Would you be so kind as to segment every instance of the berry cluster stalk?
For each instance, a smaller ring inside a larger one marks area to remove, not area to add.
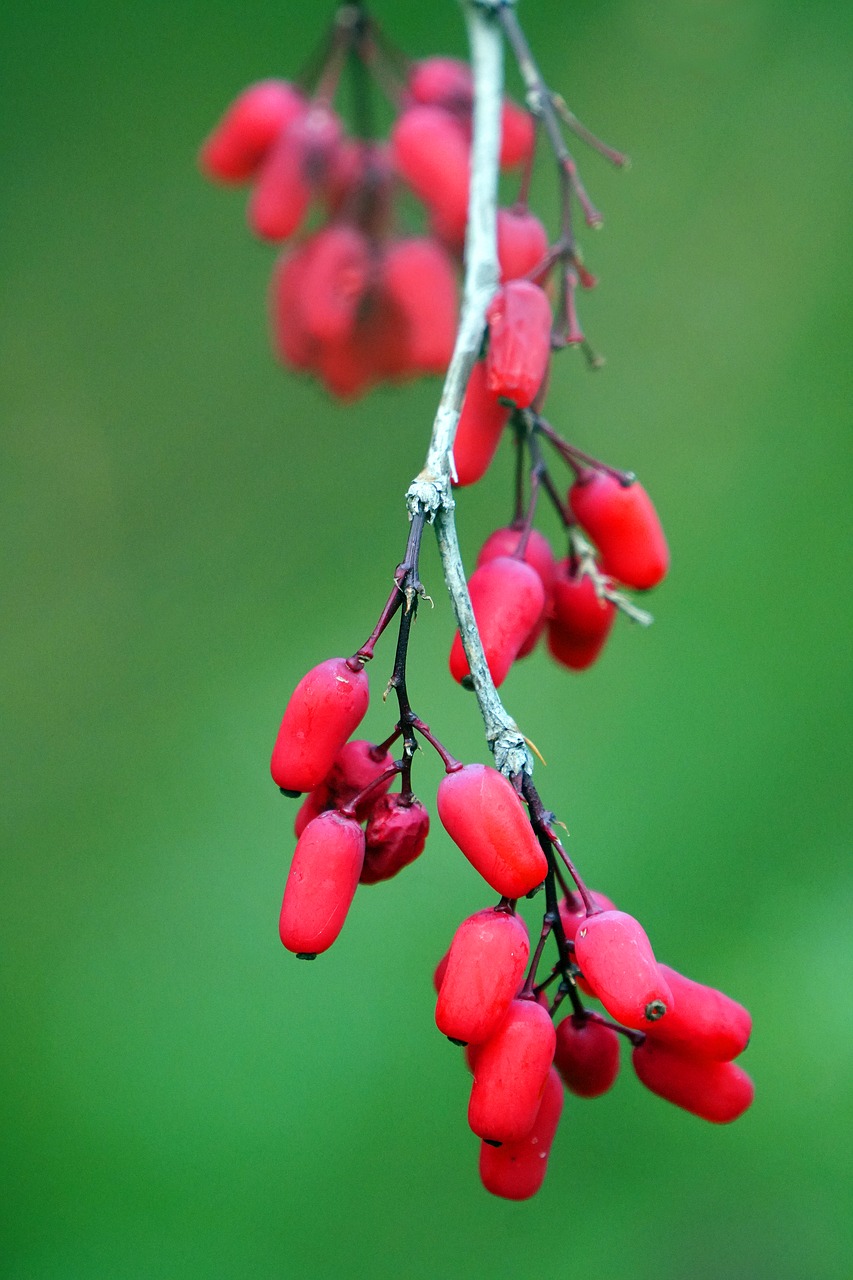
[[[488,668],[473,611],[456,532],[451,482],[452,449],[458,420],[471,371],[479,354],[486,326],[486,310],[499,285],[496,221],[503,77],[503,35],[499,17],[501,1],[462,0],[469,38],[474,90],[470,188],[461,320],[433,427],[424,468],[408,488],[407,505],[411,518],[426,516],[434,525],[443,572],[471,675],[470,679],[484,723],[486,737],[499,770],[509,776],[532,772],[533,760],[523,735],[501,702]]]

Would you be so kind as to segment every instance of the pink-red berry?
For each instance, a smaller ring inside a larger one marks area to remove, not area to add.
[[[545,609],[545,591],[539,573],[523,560],[505,556],[488,560],[475,570],[468,583],[471,601],[487,664],[496,688],[501,685],[525,642],[542,617]],[[471,673],[458,631],[451,647],[450,670],[455,680],[461,681]]]
[[[338,752],[361,721],[367,709],[369,698],[368,676],[362,666],[353,671],[347,659],[331,658],[317,665],[302,678],[291,696],[284,714],[272,754],[271,771],[274,781],[284,790],[297,792],[310,791],[326,778]]]
[[[556,1039],[554,1027],[548,1012],[534,1000],[518,999],[512,1002],[506,1015],[494,1034],[479,1046],[474,1062],[474,1080],[468,1110],[469,1125],[475,1134],[488,1141],[516,1142],[529,1133],[535,1122],[554,1055]]]
[[[480,1043],[494,1033],[517,993],[526,968],[530,949],[526,927],[519,917],[502,910],[486,909],[476,913],[462,922],[456,932],[448,954],[448,961],[438,995],[435,1018],[439,1030],[449,1038],[467,1043]]]
[[[692,980],[663,963],[659,967],[673,993],[674,1007],[665,1018],[647,1028],[647,1035],[654,1040],[671,1045],[691,1054],[727,1062],[739,1055],[748,1045],[753,1020],[746,1008],[720,991]]]
[[[504,1142],[498,1148],[484,1141],[481,1145],[479,1164],[480,1177],[486,1190],[501,1198],[518,1201],[529,1199],[538,1192],[542,1185],[547,1171],[548,1160],[563,1108],[563,1090],[559,1075],[552,1067],[548,1074],[536,1118],[528,1134],[514,1142]]]
[[[748,1074],[734,1062],[724,1062],[685,1053],[678,1048],[647,1037],[644,1043],[633,1050],[632,1060],[637,1077],[651,1092],[696,1115],[714,1123],[728,1123],[734,1121],[752,1104],[755,1086]]]
[[[511,401],[520,409],[530,406],[545,379],[550,359],[552,318],[550,304],[545,293],[538,285],[526,280],[509,280],[496,294],[487,311],[489,342],[486,360],[487,386],[490,391]]]
[[[658,515],[645,489],[636,481],[625,485],[616,477],[603,471],[588,470],[581,475],[569,492],[569,502],[573,515],[600,551],[602,572],[628,586],[641,590],[653,588],[665,577],[669,566],[669,550]]]
[[[639,922],[627,913],[614,909],[587,916],[575,934],[575,955],[577,962],[594,993],[612,1016],[626,1027],[645,1030],[651,1023],[665,1016],[674,1005],[672,993],[656,961],[648,938]]]
[[[494,768],[475,763],[466,765],[443,778],[438,788],[437,805],[440,819],[448,833],[475,868],[497,893],[509,898],[521,898],[544,881],[549,866],[531,827],[525,807],[511,783]]]
[[[279,923],[280,940],[288,950],[307,957],[327,950],[338,937],[355,893],[362,867],[365,843],[364,834],[357,822],[333,810],[322,814],[309,823],[298,841],[285,888]]]

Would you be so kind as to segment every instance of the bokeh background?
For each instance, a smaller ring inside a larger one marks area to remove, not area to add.
[[[850,1275],[851,978],[849,473],[851,7],[793,0],[610,0],[594,5],[525,0],[522,16],[547,76],[588,123],[634,158],[626,175],[585,154],[582,168],[608,226],[583,244],[602,286],[584,301],[584,325],[608,366],[592,376],[568,353],[555,370],[548,414],[579,444],[641,474],[667,524],[674,560],[648,633],[621,623],[597,668],[576,678],[535,655],[505,684],[506,701],[549,762],[537,775],[589,880],[643,920],[662,958],[740,998],[754,1010],[755,1108],[732,1128],[712,1128],[645,1093],[626,1069],[611,1096],[567,1105],[545,1190],[526,1206],[495,1201],[480,1189],[466,1116],[466,1071],[432,1024],[431,971],[461,917],[484,904],[479,880],[438,829],[423,859],[395,882],[360,893],[339,944],[311,966],[282,952],[275,931],[294,808],[270,785],[266,762],[279,717],[297,677],[325,655],[352,651],[367,634],[405,540],[404,488],[422,459],[438,384],[387,390],[343,408],[273,365],[263,298],[274,255],[245,232],[242,193],[211,189],[194,168],[198,141],[245,82],[298,70],[332,11],[326,4],[82,2],[7,7],[0,22],[2,507],[2,1169],[2,1275],[16,1279],[215,1277],[519,1278],[566,1272],[595,1277],[810,1280]],[[451,622],[431,546],[423,568],[436,608],[419,618],[410,679],[416,706],[459,757],[484,757],[474,702],[445,673]],[[461,14],[449,0],[399,6],[384,0],[375,9],[407,52],[463,52]],[[460,496],[459,525],[467,558],[510,510],[510,459],[500,458],[486,483]],[[376,696],[365,729],[382,737],[390,717]],[[551,172],[541,168],[536,203],[553,216]],[[423,757],[421,792],[431,805],[439,772]],[[371,673],[377,692],[390,662],[390,639]]]

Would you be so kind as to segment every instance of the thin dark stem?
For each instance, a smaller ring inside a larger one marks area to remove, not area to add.
[[[345,805],[338,810],[344,816],[352,818],[356,817],[356,811],[366,797],[376,788],[388,781],[399,773],[404,772],[404,762],[398,761],[369,782],[366,786]]]
[[[375,626],[368,639],[353,657],[368,661],[373,658],[376,643],[387,627],[402,604],[406,601],[407,609],[411,609],[414,597],[424,592],[418,578],[419,552],[425,524],[425,514],[419,513],[412,517],[404,558],[397,567],[394,574],[395,585],[382,610]]]
[[[531,821],[540,839],[546,838],[552,849],[557,852],[565,865],[580,894],[587,914],[593,914],[600,910],[596,905],[588,889],[564,849],[561,842],[551,826],[553,815],[546,811],[533,782],[529,775],[524,775],[522,782],[522,793],[530,811]]]
[[[535,418],[535,430],[545,437],[579,476],[586,467],[613,475],[625,488],[636,482],[636,476],[631,472],[625,472],[589,455],[564,439],[542,416],[537,414]]]

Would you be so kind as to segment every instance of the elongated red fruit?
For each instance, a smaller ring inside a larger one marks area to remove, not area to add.
[[[551,597],[550,617],[548,623],[548,647],[551,654],[560,664],[572,670],[585,670],[597,659],[607,639],[615,619],[616,609],[610,601],[599,599],[590,576],[573,577],[569,561],[565,559],[557,567]]]
[[[525,641],[542,616],[545,606],[545,591],[540,577],[536,570],[522,560],[511,557],[499,557],[487,561],[474,571],[469,581],[470,596],[488,667],[495,685],[500,687]],[[450,672],[458,682],[471,673],[458,631],[452,645],[450,657]]]
[[[563,1088],[557,1072],[552,1068],[548,1075],[538,1113],[530,1132],[517,1142],[506,1142],[497,1148],[484,1141],[481,1146],[479,1165],[480,1177],[486,1190],[501,1198],[520,1201],[531,1198],[541,1188],[546,1174],[550,1152],[557,1130],[563,1106]]]
[[[624,486],[615,476],[599,471],[587,470],[569,491],[569,503],[577,521],[593,540],[601,555],[601,568],[604,573],[631,587],[642,590],[654,587],[665,577],[669,566],[669,550],[658,515],[645,489],[636,481]]]
[[[715,1123],[729,1123],[738,1118],[753,1103],[754,1085],[748,1074],[734,1062],[722,1062],[681,1052],[678,1048],[648,1038],[643,1044],[634,1049],[632,1057],[634,1068],[639,1079],[651,1092],[700,1117]]]
[[[418,237],[391,242],[387,250],[382,271],[383,291],[404,317],[407,354],[411,372],[444,373],[450,360],[455,338],[457,314],[457,292],[456,279],[451,259],[441,244],[427,237]]]
[[[486,363],[479,360],[473,367],[463,403],[453,447],[453,457],[457,477],[453,485],[464,486],[475,483],[484,475],[492,461],[511,412],[486,385]]]
[[[586,909],[579,894],[571,892],[567,897],[560,900],[558,906],[559,913],[566,940],[573,943],[579,927],[587,918]],[[614,903],[603,894],[590,889],[590,895],[595,905],[602,911],[617,909]],[[595,994],[583,975],[579,974],[576,978],[577,985],[585,993],[589,995]]]
[[[445,776],[439,785],[437,799],[439,817],[448,833],[475,868],[497,893],[510,898],[522,897],[543,882],[547,873],[547,861],[537,841],[522,802],[509,780],[490,767],[475,762]]]
[[[504,1017],[517,993],[527,965],[530,950],[527,929],[519,917],[498,909],[486,909],[476,913],[462,922],[455,933],[438,997],[435,1016],[438,1029],[450,1038],[468,1043],[480,1043],[493,1034]]]
[[[474,1082],[469,1103],[468,1118],[470,1128],[485,1141],[516,1142],[530,1132],[536,1119],[549,1071],[553,1061],[556,1040],[554,1027],[548,1012],[534,1000],[518,999],[512,1002],[504,1019],[491,1037],[479,1046],[474,1062]]]
[[[320,815],[309,824],[298,841],[285,887],[279,926],[281,941],[287,949],[303,956],[312,956],[328,949],[339,935],[354,895],[362,867],[365,846],[364,835],[357,822],[333,810]]]
[[[270,79],[250,85],[239,94],[202,145],[199,155],[199,164],[206,176],[225,183],[244,183],[252,177],[273,145],[289,125],[308,108],[305,99],[293,86],[282,80]]]
[[[539,286],[526,280],[511,280],[504,284],[492,300],[487,311],[489,342],[486,360],[488,388],[495,394],[509,399],[520,409],[531,404],[544,380],[550,359],[552,315],[548,298]]]
[[[405,110],[398,118],[392,130],[392,154],[397,170],[416,194],[429,207],[441,236],[453,244],[463,241],[466,227],[470,163],[468,144],[463,130],[452,114],[438,106],[418,104]]]
[[[662,963],[659,967],[669,985],[674,999],[674,1008],[665,1018],[647,1028],[647,1034],[653,1039],[679,1048],[688,1053],[721,1061],[729,1061],[739,1055],[747,1046],[751,1033],[752,1019],[746,1008],[720,991],[692,980]]]
[[[577,1096],[590,1098],[599,1097],[611,1088],[618,1074],[620,1062],[619,1036],[613,1029],[581,1016],[573,1015],[560,1022],[556,1029],[556,1046],[554,1064],[567,1088]]]
[[[422,803],[416,799],[406,800],[398,793],[380,796],[371,807],[366,829],[366,847],[364,864],[360,879],[362,884],[372,884],[389,879],[418,858],[424,849],[429,829],[429,815]]]
[[[545,258],[549,247],[548,235],[541,221],[524,207],[500,208],[497,214],[497,245],[501,283],[527,275]]]
[[[302,678],[291,696],[284,714],[272,754],[271,773],[278,786],[287,791],[309,791],[326,778],[340,749],[361,721],[367,709],[369,698],[368,676],[363,667],[353,671],[345,658],[331,658],[317,665]]]
[[[594,993],[612,1016],[626,1027],[645,1030],[653,1022],[663,1017],[674,1004],[672,993],[656,961],[647,936],[638,921],[625,912],[613,910],[590,915],[578,928],[575,938],[575,954],[577,962]]]

